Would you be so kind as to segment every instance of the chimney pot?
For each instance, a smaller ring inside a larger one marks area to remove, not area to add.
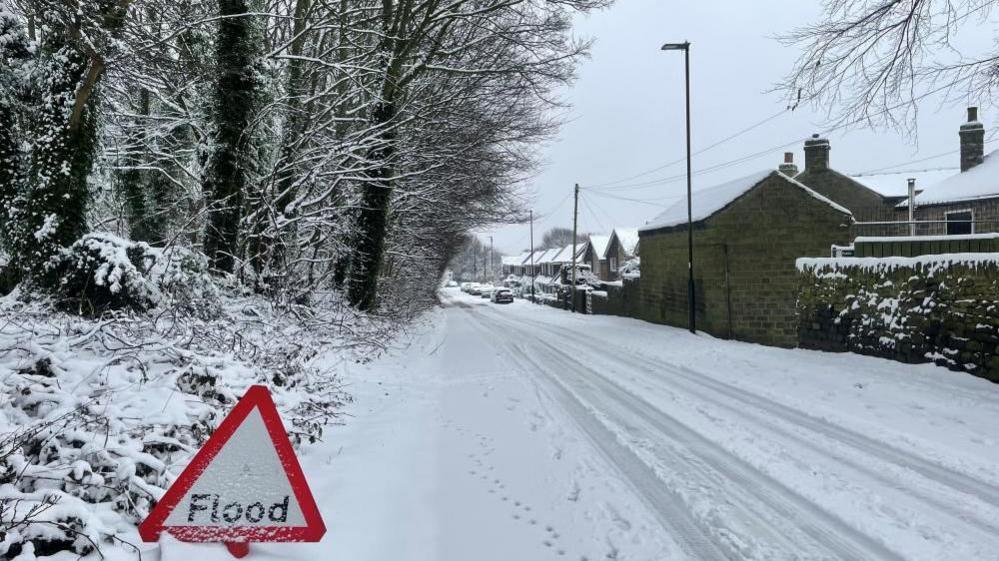
[[[961,171],[964,172],[969,170],[980,164],[984,161],[984,153],[985,135],[984,126],[978,120],[978,107],[968,107],[968,122],[961,125],[959,130],[960,144],[960,157]]]
[[[778,171],[789,177],[793,177],[797,175],[799,171],[793,160],[794,156],[794,152],[784,152],[784,162],[778,167]]]

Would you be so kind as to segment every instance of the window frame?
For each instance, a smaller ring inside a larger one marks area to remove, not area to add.
[[[947,236],[956,235],[968,235],[966,234],[952,234],[948,231],[951,225],[950,216],[954,214],[970,214],[970,221],[968,224],[970,228],[970,234],[975,234],[975,215],[973,207],[959,210],[946,211],[944,212],[945,226],[945,231]],[[962,222],[955,221],[954,224],[958,224],[963,225]]]

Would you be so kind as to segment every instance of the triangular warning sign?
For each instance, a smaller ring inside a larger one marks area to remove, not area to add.
[[[157,541],[164,530],[183,542],[313,542],[321,539],[326,529],[268,389],[263,386],[251,386],[139,527],[139,533],[144,541]]]

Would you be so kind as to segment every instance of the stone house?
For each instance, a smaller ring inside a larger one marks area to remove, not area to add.
[[[607,261],[608,271],[608,280],[612,281],[620,279],[619,269],[626,261],[639,255],[640,236],[638,228],[632,228],[618,227],[613,229],[606,248],[605,257]]]
[[[895,207],[907,197],[907,180],[901,180],[899,184],[892,183],[889,178],[870,176],[864,179],[841,173],[830,166],[831,145],[827,139],[816,134],[804,143],[805,169],[799,173],[793,162],[793,153],[785,153],[785,163],[778,169],[828,199],[850,210],[855,220],[854,235],[901,235],[905,233],[905,225],[879,224],[855,224],[860,223],[899,221],[901,215]]]
[[[798,276],[795,262],[798,257],[827,255],[831,245],[849,242],[852,216],[849,210],[784,174],[774,170],[767,170],[693,194],[694,266],[697,328],[716,336],[792,348],[797,343],[797,324],[795,310]],[[671,207],[639,230],[642,264],[638,307],[641,319],[681,327],[687,327],[687,282],[688,278],[687,205],[685,200]]]
[[[968,121],[960,127],[960,172],[926,187],[916,198],[915,219],[920,222],[933,222],[917,225],[916,231],[917,235],[963,235],[999,232],[999,151],[984,155],[985,130],[978,118],[977,108],[971,106],[968,110]],[[898,206],[899,216],[908,215],[908,201],[902,201]]]
[[[611,280],[609,265],[606,256],[606,252],[611,236],[607,235],[590,235],[582,254],[582,261],[590,265],[592,271],[600,280],[605,281]]]

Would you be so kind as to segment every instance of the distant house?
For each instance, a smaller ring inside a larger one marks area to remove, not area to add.
[[[789,347],[797,342],[795,308],[798,273],[794,264],[797,257],[828,254],[831,245],[850,241],[852,216],[849,210],[781,172],[766,170],[719,186],[693,192],[694,264],[697,327],[716,336]],[[682,200],[639,230],[642,264],[642,272],[639,290],[641,319],[677,326],[687,326],[688,262],[687,237],[687,202]]]
[[[529,258],[530,254],[528,251],[521,254],[512,256],[502,256],[502,273],[505,278],[510,275],[521,276],[525,274],[524,261]]]
[[[522,264],[525,276],[537,276],[541,258],[546,251],[547,250],[536,250],[532,253],[528,251],[527,255]]]
[[[609,267],[606,252],[611,236],[607,235],[590,235],[583,252],[582,259],[585,263],[589,264],[593,273],[601,280],[611,280]]]
[[[609,271],[607,280],[617,280],[620,278],[619,269],[626,261],[638,255],[640,242],[639,232],[639,228],[630,228],[618,227],[613,230],[609,239],[605,255]]]
[[[977,108],[968,108],[968,121],[959,129],[961,171],[924,188],[916,198],[915,217],[917,221],[933,221],[934,223],[917,225],[916,233],[920,235],[963,235],[999,232],[999,151],[984,155],[985,132],[984,127],[978,120]],[[908,214],[908,201],[903,201],[898,206],[900,216]]]
[[[804,143],[805,169],[798,173],[791,153],[785,153],[785,162],[778,170],[830,200],[850,210],[857,223],[892,222],[899,220],[899,214],[895,206],[907,196],[907,180],[898,185],[890,184],[890,178],[870,176],[864,178],[851,176],[840,172],[830,166],[831,145],[827,139],[816,134]],[[900,235],[904,233],[904,225],[882,224],[854,224],[854,234],[879,235]]]

